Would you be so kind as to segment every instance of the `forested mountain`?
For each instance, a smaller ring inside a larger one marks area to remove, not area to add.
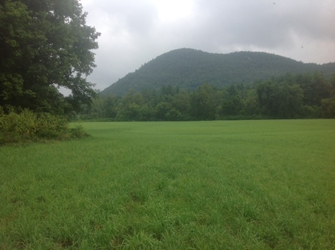
[[[328,78],[335,70],[335,63],[331,63],[320,65],[313,63],[307,63],[300,62],[284,57],[272,54],[261,52],[236,52],[228,54],[216,54],[190,49],[178,49],[161,55],[147,63],[134,72],[127,75],[101,92],[102,96],[111,94],[118,95],[124,95],[131,89],[138,91],[145,89],[152,89],[159,90],[164,86],[168,85],[187,90],[194,90],[204,83],[208,83],[215,87],[224,87],[233,84],[250,84],[257,80],[262,80],[288,73],[299,74],[318,71],[323,73]]]

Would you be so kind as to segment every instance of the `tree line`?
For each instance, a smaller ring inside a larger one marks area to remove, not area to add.
[[[240,119],[284,119],[307,118],[335,118],[335,73],[328,79],[320,72],[296,75],[288,74],[266,80],[255,81],[252,85],[234,84],[221,89],[209,84],[203,84],[193,91],[188,91],[169,85],[164,86],[158,91],[154,89],[145,89],[138,92],[131,90],[122,97],[114,95],[100,96],[94,99],[91,107],[87,106],[81,116],[82,119],[105,119],[117,121],[178,121],[201,120]]]

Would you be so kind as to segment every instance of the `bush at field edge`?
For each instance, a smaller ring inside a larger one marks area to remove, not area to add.
[[[30,141],[51,140],[62,140],[80,138],[88,136],[88,134],[83,130],[82,126],[79,125],[74,128],[69,128],[66,118],[48,113],[35,113],[32,111],[27,109],[19,110],[9,109],[5,115],[4,109],[0,106],[0,144],[24,142]]]

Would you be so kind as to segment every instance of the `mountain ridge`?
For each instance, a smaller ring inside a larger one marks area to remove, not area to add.
[[[261,80],[289,73],[298,74],[319,71],[324,73],[326,78],[335,72],[335,63],[320,64],[312,63],[305,63],[281,56],[264,52],[252,52],[248,51],[234,52],[227,54],[211,53],[193,49],[183,48],[167,52],[146,63],[134,72],[128,74],[102,91],[100,95],[107,95],[112,94],[119,95],[123,95],[132,89],[139,91],[143,89],[159,89],[165,85],[177,86],[182,89],[191,90],[195,89],[202,84],[207,83],[211,84],[217,87],[223,87],[228,85],[241,83],[246,84],[251,84],[257,80]]]

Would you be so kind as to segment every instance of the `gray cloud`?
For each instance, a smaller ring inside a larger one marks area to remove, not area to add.
[[[335,61],[335,30],[332,25],[335,21],[335,2],[331,0],[318,1],[314,0],[260,0],[256,1],[240,0],[221,1],[216,0],[117,0],[82,0],[84,11],[88,12],[87,23],[103,34],[99,39],[99,49],[95,51],[97,67],[89,78],[90,81],[97,83],[97,88],[102,90],[155,57],[171,50],[184,47],[198,49],[209,52],[220,53],[226,53],[244,50],[269,52],[306,62],[325,63]]]

